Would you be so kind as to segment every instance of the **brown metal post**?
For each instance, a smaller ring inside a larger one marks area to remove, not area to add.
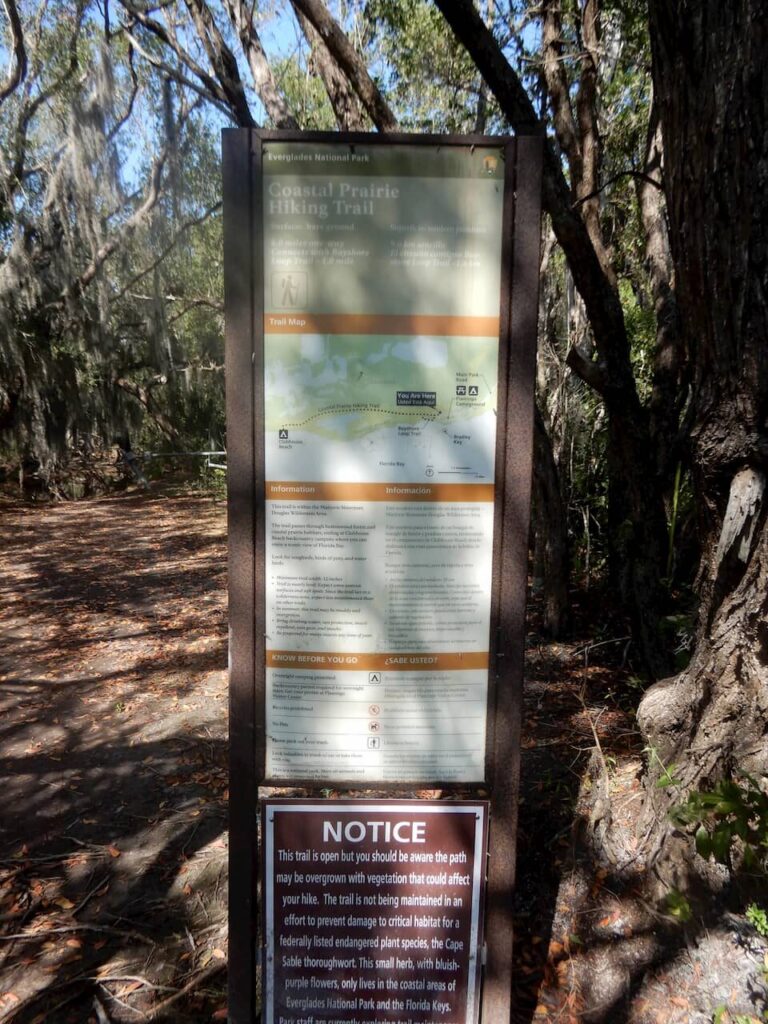
[[[375,144],[504,145],[506,160],[503,235],[496,476],[491,611],[490,664],[486,774],[491,804],[486,922],[487,954],[481,1018],[484,1024],[504,1024],[510,1016],[512,969],[512,899],[516,837],[528,531],[531,475],[542,143],[540,138],[505,139],[312,133],[275,133],[233,129],[223,132],[224,172],[224,232],[229,490],[230,706],[230,1022],[250,1024],[255,1020],[259,942],[257,890],[259,860],[257,838],[258,788],[265,771],[265,531],[263,367],[264,315],[261,170],[262,143],[270,140]],[[389,782],[378,787],[393,792],[404,787]],[[435,781],[448,790],[463,787]],[[307,787],[317,788],[317,780],[306,780]]]
[[[494,728],[491,786],[491,808],[486,920],[487,957],[481,1019],[486,1024],[503,1024],[510,1018],[511,1003],[513,932],[512,910],[517,829],[528,541],[532,463],[533,389],[535,365],[540,239],[540,194],[542,143],[538,137],[517,138],[514,169],[508,165],[507,176],[514,174],[514,223],[512,231],[510,308],[502,313],[502,347],[508,345],[506,391],[505,430],[499,422],[503,485],[499,560],[496,569],[500,577],[500,602],[495,623],[496,708],[489,724]],[[509,324],[509,336],[504,338],[503,323]]]
[[[226,395],[228,472],[229,658],[230,692],[229,721],[230,769],[229,836],[229,1018],[232,1024],[251,1024],[256,1013],[257,899],[257,845],[256,818],[258,803],[255,750],[257,710],[254,670],[259,648],[254,635],[256,593],[254,527],[256,511],[254,481],[254,315],[254,244],[253,233],[251,139],[248,129],[223,131],[224,262],[226,323]]]

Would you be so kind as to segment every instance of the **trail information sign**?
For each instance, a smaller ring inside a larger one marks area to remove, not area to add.
[[[494,512],[504,160],[501,145],[454,148],[266,142],[263,148],[264,347],[266,515],[266,772],[272,778],[391,782],[418,779],[474,781],[484,778]]]
[[[266,800],[263,805],[265,957],[264,1021],[287,1024],[332,1020],[337,1024],[367,1024],[379,1021],[406,1024],[474,1024],[478,1017],[487,804],[479,802],[424,803],[419,801],[328,801]]]
[[[242,129],[223,132],[230,623],[230,1020],[250,1024],[257,1011],[256,967],[266,950],[264,1024],[310,1020],[474,1023],[508,1018],[511,975],[510,901],[513,883],[532,440],[542,144],[540,139],[272,132]],[[305,958],[330,958],[325,977],[343,981],[334,960],[353,959],[359,994],[339,989],[338,998],[376,1000],[345,1018],[342,1004],[310,1007]],[[374,860],[379,839],[391,851],[419,854],[414,828],[423,822],[426,851],[449,858],[444,885],[418,881],[417,859],[403,861],[406,882],[371,881],[390,874]],[[266,803],[260,859],[256,825],[260,785],[368,790],[358,801]],[[361,925],[343,926],[360,947],[323,952],[333,929],[318,922],[342,917],[341,896],[352,897],[378,918],[368,931],[384,948],[363,950]],[[367,799],[372,787],[394,796],[409,784],[478,799],[470,804],[421,801],[388,809]],[[449,927],[428,900],[451,898],[460,948],[448,950]],[[467,898],[451,882],[450,859],[463,855],[471,866]],[[410,926],[389,923],[406,915],[378,902],[426,899]],[[456,983],[444,1010],[400,1006],[440,994],[439,982]],[[256,925],[259,862],[264,879],[264,942]],[[326,809],[343,832],[323,833]],[[444,951],[457,967],[428,967]],[[353,873],[349,853],[371,855]],[[309,863],[318,879],[309,883],[299,863]],[[478,963],[484,932],[488,972]],[[346,892],[328,879],[345,873]],[[485,878],[493,898],[483,912]],[[404,948],[412,938],[429,947]]]

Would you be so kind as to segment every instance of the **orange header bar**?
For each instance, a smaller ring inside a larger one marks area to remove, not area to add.
[[[314,482],[270,481],[265,483],[267,501],[322,501],[445,502],[483,502],[492,503],[494,499],[494,486],[490,484],[437,484]]]
[[[409,653],[377,654],[266,650],[266,664],[268,668],[313,669],[339,671],[382,671],[393,672],[464,670],[488,669],[489,663],[489,652],[470,652],[431,654]]]
[[[299,334],[312,333],[345,335],[427,335],[448,336],[499,337],[499,317],[488,317],[429,315],[347,314],[292,313],[288,314],[267,313],[264,317],[264,331],[268,334]]]

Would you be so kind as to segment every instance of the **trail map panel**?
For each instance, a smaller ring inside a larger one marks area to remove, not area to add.
[[[497,406],[504,152],[501,146],[372,145],[304,142],[264,142],[262,153],[264,365],[266,512],[266,769],[269,778],[371,781],[483,781],[486,741]]]
[[[264,1024],[434,1024],[474,1024],[477,1020],[487,809],[485,802],[353,801],[270,801],[263,808],[265,955],[264,992]]]

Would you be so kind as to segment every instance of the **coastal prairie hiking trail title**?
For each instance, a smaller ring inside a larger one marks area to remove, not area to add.
[[[400,197],[400,188],[389,184],[355,184],[345,181],[304,184],[287,184],[275,179],[267,188],[269,215],[308,216],[326,220],[331,212],[337,215],[373,216],[375,212],[375,201],[380,199],[395,200]]]
[[[342,1024],[471,1024],[476,1020],[487,807],[483,802],[448,802],[428,805],[415,801],[267,801],[264,809],[266,941],[265,1024],[303,1024],[333,1021]]]

